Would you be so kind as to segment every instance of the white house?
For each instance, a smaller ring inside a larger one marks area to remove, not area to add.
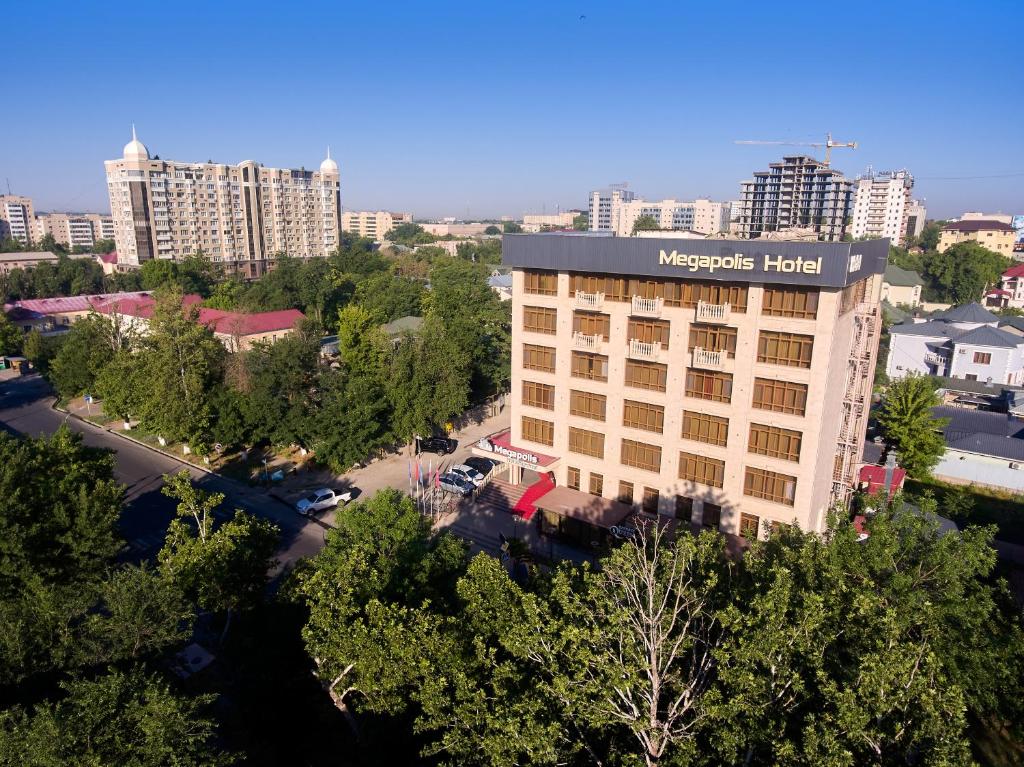
[[[1024,308],[1024,262],[1010,267],[1002,274],[1000,287],[989,290],[985,295],[985,306],[996,308],[1008,307],[1017,308]]]
[[[945,406],[939,406],[931,410],[936,417],[949,419],[949,423],[942,429],[947,447],[933,473],[935,477],[959,484],[975,484],[1015,492],[1024,492],[1024,420],[1006,413],[999,413]]]
[[[1021,385],[1024,381],[1024,337],[999,327],[1000,319],[977,303],[955,307],[927,321],[911,321],[890,327],[890,349],[886,367],[886,374],[895,380],[912,372],[1000,384]]]

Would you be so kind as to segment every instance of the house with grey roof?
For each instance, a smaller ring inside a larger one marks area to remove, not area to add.
[[[891,379],[898,379],[913,372],[997,384],[1024,385],[1024,337],[1000,326],[1001,319],[976,302],[954,307],[927,320],[914,319],[890,327],[890,350],[885,371]]]
[[[887,264],[883,277],[881,292],[881,300],[885,301],[894,306],[905,306],[916,307],[920,305],[922,298],[923,282],[921,278],[916,272],[902,269],[894,264]]]
[[[938,478],[959,484],[974,484],[1016,492],[1024,492],[1024,420],[1011,414],[974,410],[948,406],[940,406],[932,409],[933,416],[949,420],[942,430],[946,443],[946,450],[932,473]]]

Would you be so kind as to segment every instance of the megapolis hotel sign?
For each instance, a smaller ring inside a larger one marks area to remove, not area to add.
[[[688,272],[705,271],[712,274],[718,270],[743,271],[747,272],[759,270],[763,272],[795,273],[815,275],[822,273],[822,257],[806,258],[800,255],[790,259],[780,255],[765,254],[759,259],[739,253],[727,256],[692,255],[680,254],[675,250],[668,252],[660,249],[658,265],[671,265]]]
[[[664,277],[700,280],[787,284],[841,288],[884,271],[888,255],[888,239],[853,242],[812,242],[779,240],[687,239],[575,235],[563,233],[537,234],[506,235],[503,239],[503,264],[516,269],[547,270],[571,273]]]

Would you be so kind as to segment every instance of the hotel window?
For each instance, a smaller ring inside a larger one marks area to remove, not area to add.
[[[739,534],[743,537],[750,539],[757,539],[759,531],[760,518],[756,515],[745,513],[741,513],[740,517]]]
[[[558,277],[557,273],[549,272],[524,271],[524,292],[532,294],[545,295],[552,296],[557,295],[557,283]]]
[[[724,483],[724,461],[686,452],[679,452],[679,478],[717,488],[721,488]]]
[[[590,431],[570,426],[568,435],[569,439],[568,448],[569,452],[573,452],[598,458],[604,458],[604,434]]]
[[[991,353],[974,352],[973,357],[973,362],[977,364],[991,364]]]
[[[645,512],[656,514],[658,510],[660,494],[658,490],[653,488],[643,487],[643,493],[641,507]]]
[[[534,332],[548,334],[555,334],[556,330],[557,311],[553,308],[549,308],[529,306],[523,306],[523,327],[524,331]]]
[[[661,469],[661,447],[627,439],[623,439],[621,443],[620,460],[622,464],[652,472],[659,473]]]
[[[705,501],[703,504],[702,515],[702,521],[701,523],[703,527],[718,530],[721,520],[721,506],[716,504]]]
[[[750,496],[775,502],[790,506],[794,505],[796,478],[791,476],[766,470],[747,467],[744,484],[744,494]]]
[[[604,421],[606,417],[606,396],[598,394],[575,390],[570,391],[570,414],[599,421]]]
[[[797,415],[805,415],[808,387],[804,384],[759,378],[755,378],[754,384],[753,407],[766,410]]]
[[[688,350],[692,352],[697,346],[707,351],[726,351],[729,358],[735,358],[737,335],[737,329],[730,327],[722,327],[699,325],[694,324],[690,326]]]
[[[684,521],[688,523],[692,521],[693,503],[693,499],[689,497],[680,495],[675,496],[674,512],[675,518]]]
[[[729,303],[732,311],[745,314],[747,304],[748,292],[747,286],[722,283],[696,282],[698,283],[685,283],[683,287],[682,306],[689,308],[695,308],[700,301],[717,305]]]
[[[762,314],[766,316],[773,316],[806,319],[816,319],[819,295],[818,289],[797,288],[777,286],[767,286],[764,290],[762,306]]]
[[[635,339],[643,342],[660,344],[663,349],[669,349],[669,333],[670,325],[667,320],[643,320],[631,318],[628,323],[628,339]]]
[[[751,423],[748,446],[748,452],[791,461],[799,461],[802,437],[800,432],[761,424]]]
[[[580,469],[575,467],[567,467],[567,487],[574,490],[580,490],[581,474]]]
[[[552,410],[554,409],[554,404],[555,386],[527,381],[522,381],[522,404],[528,406]]]
[[[628,292],[628,282],[625,278],[600,275],[587,275],[573,274],[570,281],[572,296],[575,292],[596,293],[603,293],[605,300],[625,302],[631,300],[631,296]]]
[[[589,494],[599,497],[603,495],[603,475],[598,473],[591,472],[589,475]]]
[[[529,344],[523,344],[523,368],[528,369],[551,373],[555,373],[555,366],[556,352],[554,348]]]
[[[813,336],[781,332],[761,331],[759,335],[757,361],[762,363],[775,364],[793,367],[810,368],[813,345]]]
[[[632,505],[634,498],[634,486],[632,482],[624,481],[619,481],[619,491],[617,499],[621,502]]]
[[[664,425],[664,407],[636,401],[624,400],[623,426],[659,433],[663,433]]]
[[[573,319],[573,332],[593,336],[601,336],[605,341],[609,341],[610,323],[610,316],[606,314],[587,312],[574,312]]]
[[[728,428],[729,422],[727,418],[720,417],[692,411],[684,411],[681,438],[688,439],[718,446],[726,446],[728,437]]]
[[[625,385],[632,387],[665,393],[667,381],[667,366],[659,363],[648,362],[631,360],[627,359],[625,369]]]
[[[521,421],[522,427],[522,439],[552,447],[554,440],[554,424],[551,422],[526,416],[523,416]]]
[[[732,387],[732,375],[725,373],[714,373],[695,370],[687,370],[685,392],[686,396],[727,403],[731,401]]]
[[[608,378],[608,356],[583,352],[573,351],[571,361],[571,375],[578,378],[606,382]]]

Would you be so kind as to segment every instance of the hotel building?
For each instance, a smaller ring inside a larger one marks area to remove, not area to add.
[[[329,154],[318,170],[266,168],[251,159],[235,165],[212,163],[189,163],[151,158],[147,148],[135,137],[124,148],[122,159],[105,161],[105,165],[119,266],[137,266],[151,259],[178,260],[202,250],[213,262],[222,264],[226,272],[254,278],[267,272],[278,253],[303,258],[327,256],[338,247],[341,217],[339,167]]]
[[[767,525],[796,522],[803,530],[824,530],[830,505],[847,500],[856,480],[868,412],[880,327],[879,294],[889,244],[884,240],[845,243],[609,237],[555,234],[505,236],[502,262],[513,269],[512,432],[488,447],[510,458],[514,481],[525,467],[542,467],[554,480],[558,502],[534,501],[544,512],[586,518],[587,497],[597,505],[618,502],[735,534],[762,534]]]

